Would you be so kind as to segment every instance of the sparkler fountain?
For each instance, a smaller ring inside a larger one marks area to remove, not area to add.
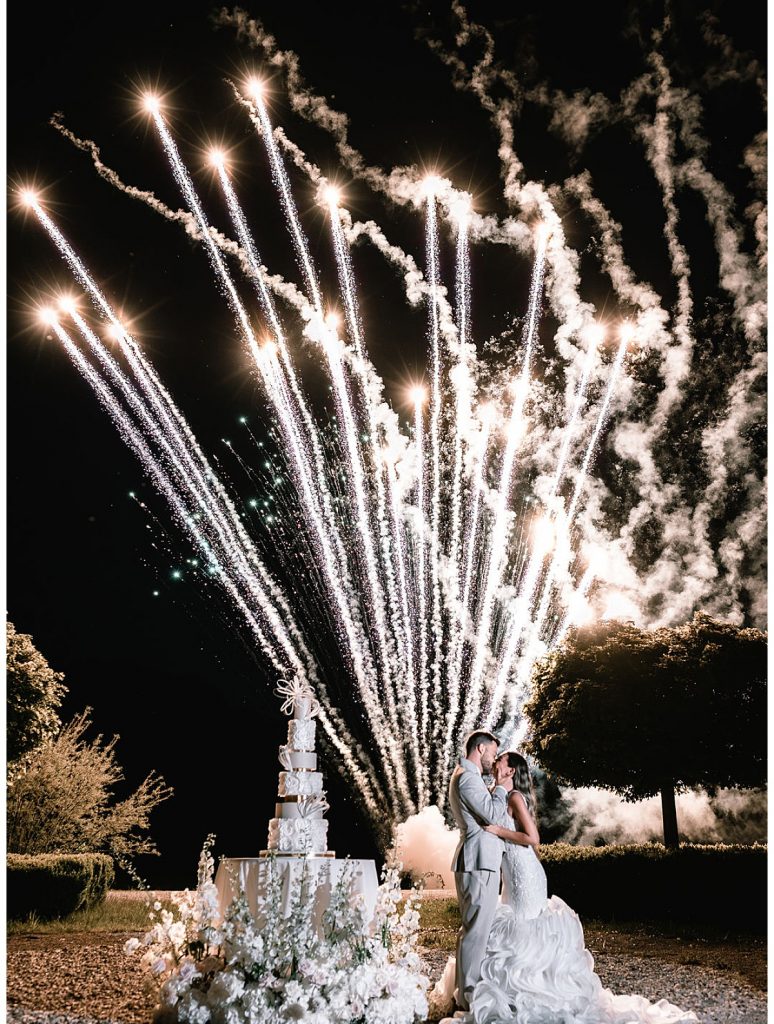
[[[428,310],[429,388],[417,384],[411,394],[413,425],[407,432],[384,396],[383,383],[369,360],[350,245],[370,226],[354,224],[341,195],[307,160],[330,224],[344,322],[328,311],[280,147],[292,145],[271,124],[263,86],[251,79],[241,97],[263,141],[303,280],[302,290],[264,267],[222,151],[209,153],[237,237],[234,241],[212,227],[175,141],[160,98],[150,95],[143,100],[187,207],[172,212],[148,193],[134,192],[201,242],[274,417],[311,561],[347,674],[349,692],[333,690],[317,640],[331,629],[290,589],[247,530],[237,505],[137,342],[35,193],[24,192],[21,199],[48,234],[97,314],[89,319],[72,296],[43,311],[44,320],[115,423],[182,530],[241,616],[276,678],[300,677],[311,685],[320,701],[323,734],[374,820],[401,820],[431,803],[444,804],[446,779],[464,731],[481,722],[514,739],[522,733],[521,709],[533,662],[560,639],[584,608],[595,573],[580,551],[574,521],[636,325],[624,325],[592,432],[586,439],[579,428],[592,368],[600,359],[601,329],[585,324],[587,354],[546,498],[514,493],[515,471],[528,446],[533,379],[549,233],[541,224],[534,224],[534,257],[519,374],[506,388],[507,408],[498,408],[499,395],[475,400],[479,370],[471,340],[469,234],[473,213],[470,198],[436,175],[415,182],[415,202],[426,218],[426,275],[416,273]],[[331,448],[298,375],[293,351],[299,333],[319,352],[335,400],[337,436]],[[456,240],[455,299],[453,308],[441,281],[439,250],[445,223]],[[255,293],[264,327],[255,330],[256,312],[236,284],[228,263],[234,261]],[[342,470],[346,488],[345,506],[335,498]],[[371,742],[366,747],[353,739],[365,727]],[[581,445],[579,466],[570,456]]]

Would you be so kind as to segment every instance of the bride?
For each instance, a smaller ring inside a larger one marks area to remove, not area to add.
[[[481,979],[474,988],[469,1014],[457,1013],[454,1018],[474,1024],[686,1024],[699,1021],[694,1013],[685,1011],[663,999],[653,1004],[640,995],[616,995],[603,987],[593,968],[593,958],[585,946],[582,926],[576,913],[557,896],[547,897],[547,877],[534,849],[539,845],[534,792],[526,759],[514,751],[500,755],[514,771],[513,788],[508,800],[507,814],[501,821],[486,828],[504,841],[501,902],[495,916],[481,968]],[[433,993],[432,1004],[447,1013],[453,1002],[455,963],[451,957]]]

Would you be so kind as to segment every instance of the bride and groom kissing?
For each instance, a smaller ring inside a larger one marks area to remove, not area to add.
[[[521,754],[511,750],[498,755],[499,739],[487,730],[475,730],[465,740],[465,751],[449,783],[449,805],[461,835],[452,863],[461,918],[456,957],[450,958],[431,998],[437,1014],[455,1011],[452,1020],[478,1024],[686,1024],[697,1021],[697,1016],[662,999],[653,1004],[640,995],[616,995],[604,988],[593,969],[593,958],[585,948],[582,924],[573,910],[556,895],[548,899],[546,874],[536,853],[539,841],[535,795],[528,763]],[[494,778],[491,790],[484,782],[484,775]]]

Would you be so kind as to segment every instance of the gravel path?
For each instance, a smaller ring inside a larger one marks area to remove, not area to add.
[[[595,968],[604,986],[616,993],[642,994],[653,1002],[663,997],[684,1009],[693,1010],[703,1024],[767,1024],[767,1003],[765,994],[747,984],[736,976],[710,968],[681,965],[652,958],[613,954],[596,954]],[[438,978],[447,960],[447,953],[435,950],[424,950],[423,957],[433,980]]]
[[[45,948],[35,948],[35,943],[9,944],[7,984],[9,1024],[148,1024],[154,1000],[143,991],[143,977],[134,959],[125,957],[121,948],[127,936],[107,934],[83,944],[45,942]],[[654,1001],[664,997],[684,1008],[694,1010],[703,1024],[767,1024],[766,996],[734,975],[710,968],[676,964],[649,957],[598,953],[594,963],[604,985],[616,992],[639,993]],[[423,955],[433,981],[439,976],[448,956],[445,952],[426,950]]]

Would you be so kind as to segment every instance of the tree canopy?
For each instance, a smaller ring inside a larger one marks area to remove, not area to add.
[[[570,631],[564,644],[541,660],[534,669],[532,694],[525,710],[531,725],[530,753],[550,772],[569,785],[609,788],[632,800],[653,796],[671,784],[672,789],[760,786],[766,778],[766,633],[716,621],[700,612],[686,625],[652,630],[642,630],[630,623],[604,621]]]
[[[84,737],[92,725],[88,708],[64,726],[57,712],[68,689],[62,684],[63,674],[52,670],[29,636],[17,633],[12,623],[7,623],[8,737],[7,842],[9,853],[50,853],[107,852],[131,871],[130,859],[138,854],[157,852],[148,834],[150,812],[173,793],[161,778],[152,771],[134,792],[117,801],[114,788],[125,779],[115,753],[117,735],[105,743],[101,735],[90,741]]]
[[[61,725],[58,710],[67,691],[62,682],[64,674],[53,670],[48,664],[44,656],[35,648],[31,636],[17,632],[12,622],[7,622],[7,758],[10,766],[59,732]]]
[[[116,758],[117,735],[105,743],[101,735],[92,740],[84,739],[91,722],[88,708],[64,726],[55,738],[48,739],[25,759],[24,770],[9,783],[7,801],[7,845],[10,852],[27,854],[97,852],[109,853],[123,866],[136,855],[158,852],[148,834],[150,812],[173,793],[162,778],[151,772],[135,791],[122,800],[115,800],[114,789],[125,778]]]

